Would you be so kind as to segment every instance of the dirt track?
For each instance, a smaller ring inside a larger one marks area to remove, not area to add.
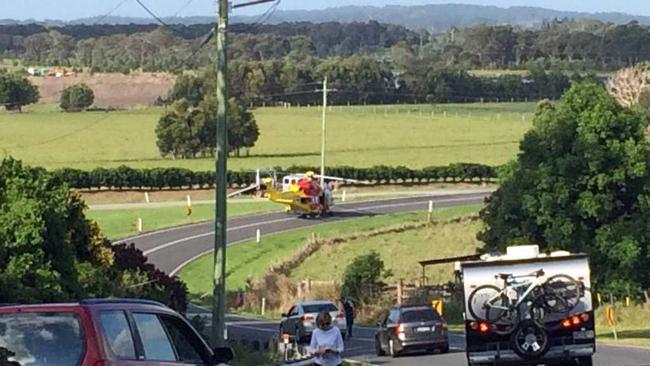
[[[101,107],[124,107],[152,105],[158,97],[165,97],[175,81],[175,76],[164,73],[145,73],[132,75],[116,74],[105,74],[81,75],[66,77],[30,77],[31,81],[38,86],[42,101],[49,102],[58,102],[62,90],[67,86],[79,83],[85,83],[91,87],[95,94],[95,105]]]

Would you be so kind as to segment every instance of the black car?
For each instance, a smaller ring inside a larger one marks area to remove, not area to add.
[[[429,352],[436,352],[445,353],[449,352],[448,334],[446,321],[430,306],[403,305],[392,308],[384,320],[377,323],[379,327],[375,337],[375,344],[377,355],[381,356],[387,353],[394,357],[406,351],[415,350],[425,350]]]

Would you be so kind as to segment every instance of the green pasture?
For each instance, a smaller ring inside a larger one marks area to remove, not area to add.
[[[315,228],[308,228],[270,235],[262,237],[261,243],[257,243],[253,240],[228,247],[227,255],[227,286],[230,291],[244,288],[247,279],[257,280],[264,275],[270,266],[292,255],[302,248],[314,232],[320,237],[325,238],[363,232],[411,222],[415,222],[426,218],[426,213],[414,212],[366,217],[354,220],[320,225]],[[199,296],[211,293],[211,273],[213,254],[208,254],[190,263],[180,273],[180,277],[188,286],[190,292]],[[434,219],[442,219],[477,212],[480,207],[475,206],[437,209],[434,213]],[[426,259],[437,256],[435,252],[405,250],[401,255],[403,263],[415,268],[418,260]],[[340,268],[335,269],[329,264],[325,270],[316,267],[309,270],[315,272],[323,271],[315,277],[329,279],[338,278]],[[335,259],[341,264],[351,259],[346,256]],[[477,244],[473,244],[467,250],[473,249]],[[475,233],[466,230],[471,236]]]
[[[414,168],[458,162],[472,162],[488,164],[502,164],[515,157],[518,150],[518,142],[531,126],[534,103],[479,103],[469,104],[331,107],[328,115],[327,142],[327,164],[366,167],[377,165],[404,165]],[[29,164],[53,168],[70,167],[86,169],[124,165],[136,167],[183,167],[196,170],[215,169],[212,159],[183,160],[161,159],[156,145],[155,128],[164,108],[151,108],[109,112],[61,113],[55,105],[38,104],[29,107],[29,113],[0,112],[0,156],[13,156]],[[255,147],[250,150],[250,156],[229,159],[229,168],[235,170],[265,167],[299,165],[318,165],[320,161],[321,112],[318,107],[259,108],[254,111],[262,134]]]

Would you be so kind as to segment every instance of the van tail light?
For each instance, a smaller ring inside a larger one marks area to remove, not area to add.
[[[303,315],[302,320],[303,321],[312,321],[314,320],[314,316],[310,315]]]
[[[345,317],[344,313],[340,312],[338,314],[337,312],[336,319],[344,319]]]
[[[561,327],[566,329],[579,326],[584,323],[588,322],[590,320],[590,316],[587,312],[582,314],[576,315],[566,318],[561,321]]]
[[[488,333],[495,328],[492,324],[485,322],[472,322],[470,323],[470,327],[473,331],[477,331],[481,334],[486,334]]]

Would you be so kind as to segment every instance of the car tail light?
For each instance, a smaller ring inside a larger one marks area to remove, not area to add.
[[[402,334],[404,333],[405,329],[403,325],[404,324],[400,324],[395,327],[395,332],[397,335]]]
[[[588,313],[584,313],[580,315],[580,317],[583,323],[584,322],[588,322],[590,319],[590,315]]]
[[[572,326],[571,320],[569,319],[565,319],[561,322],[561,326],[564,328],[571,328]]]
[[[305,321],[312,321],[314,320],[314,316],[310,315],[303,315],[302,320]]]
[[[340,312],[336,315],[337,320],[338,319],[344,319],[345,317],[344,313]]]

